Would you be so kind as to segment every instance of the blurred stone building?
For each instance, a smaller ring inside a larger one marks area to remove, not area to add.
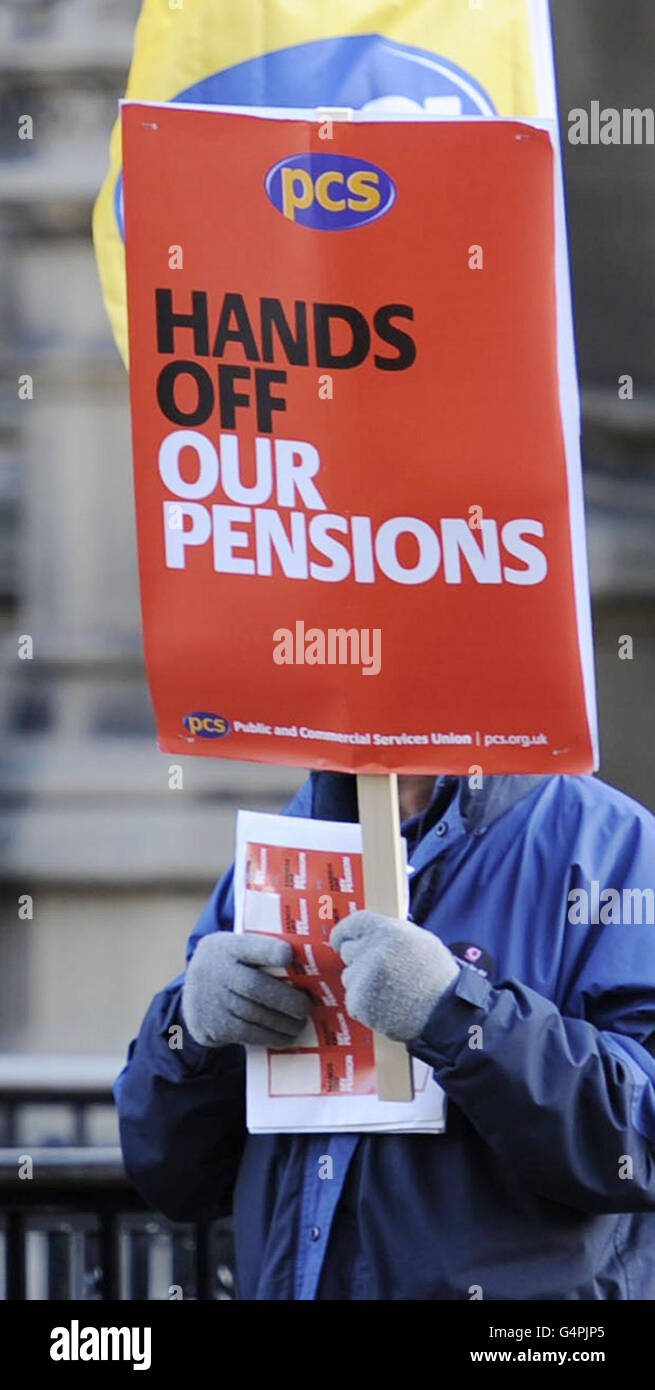
[[[183,790],[168,790],[169,758],[157,752],[141,654],[126,377],[112,342],[100,297],[90,236],[91,206],[105,172],[109,136],[127,72],[139,0],[6,0],[0,15],[0,80],[4,92],[0,158],[0,373],[0,606],[4,673],[0,690],[3,783],[0,827],[5,884],[0,940],[0,1051],[122,1053],[154,989],[181,969],[187,933],[218,873],[231,859],[234,811],[239,804],[278,809],[300,779],[290,770],[186,759]],[[600,699],[603,776],[652,806],[655,796],[655,757],[651,708],[654,679],[655,363],[651,271],[655,271],[655,149],[565,144],[575,303],[585,411],[585,452]],[[569,110],[600,99],[602,106],[648,106],[655,62],[655,13],[640,0],[553,0],[563,131]],[[34,120],[33,140],[18,141],[18,118],[28,112]],[[617,380],[626,373],[634,378],[634,400],[620,401]],[[619,637],[633,637],[633,660],[619,660]],[[33,918],[18,917],[18,898],[33,897]],[[19,636],[33,638],[32,660],[19,658]],[[18,380],[30,375],[34,399],[19,399]]]

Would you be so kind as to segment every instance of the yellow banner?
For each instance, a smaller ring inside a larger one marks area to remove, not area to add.
[[[129,98],[220,105],[301,108],[341,106],[372,112],[426,112],[446,116],[553,116],[555,111],[548,0],[161,0],[144,0],[136,32],[133,58],[126,94]],[[127,361],[127,322],[122,212],[121,141],[118,121],[111,136],[110,167],[94,210],[94,239],[104,298],[119,349]]]

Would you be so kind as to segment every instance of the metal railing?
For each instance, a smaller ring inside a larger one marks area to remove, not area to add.
[[[230,1300],[233,1296],[231,1224],[228,1220],[205,1224],[171,1222],[161,1214],[149,1212],[125,1174],[119,1146],[87,1144],[89,1109],[98,1105],[112,1108],[111,1081],[116,1073],[115,1058],[90,1063],[80,1059],[4,1058],[0,1058],[0,1119],[5,1144],[0,1149],[0,1300],[164,1300],[175,1299]],[[61,1109],[67,1119],[72,1143],[22,1143],[21,1123],[28,1108],[33,1126],[40,1105]]]

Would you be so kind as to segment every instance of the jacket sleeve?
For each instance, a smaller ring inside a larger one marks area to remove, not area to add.
[[[184,1026],[179,1005],[185,976],[180,976],[154,998],[135,1041],[129,1047],[127,1063],[116,1082],[114,1092],[119,1115],[121,1143],[126,1171],[146,1201],[174,1220],[208,1220],[230,1213],[233,1189],[246,1137],[245,1110],[245,1050],[238,1045],[215,1049],[198,1046]],[[233,869],[229,870],[214,890],[189,941],[187,963],[201,937],[211,931],[234,929]],[[288,806],[285,815],[311,815],[314,784],[308,781]]]
[[[410,1049],[434,1068],[436,1079],[500,1160],[509,1178],[540,1196],[589,1213],[655,1210],[655,927],[639,913],[638,921],[591,924],[580,934],[576,978],[567,978],[560,1006],[513,978],[495,985],[465,966],[448,994],[434,1010],[422,1034]],[[634,828],[611,865],[604,863],[592,876],[644,899],[643,885],[650,880],[655,848],[652,828],[635,836]],[[579,885],[582,876],[578,865],[573,878]]]
[[[230,1213],[233,1187],[245,1138],[245,1054],[241,1046],[212,1049],[199,1047],[182,1025],[179,1007],[182,985],[181,978],[159,993],[150,1006],[136,1041],[131,1044],[127,1064],[115,1086],[123,1155],[127,1173],[148,1204],[175,1220],[208,1220]]]

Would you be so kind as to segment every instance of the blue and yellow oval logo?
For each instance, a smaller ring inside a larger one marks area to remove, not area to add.
[[[267,195],[277,210],[294,223],[310,228],[331,231],[351,229],[369,224],[386,214],[394,204],[397,195],[394,182],[384,170],[369,162],[351,156],[322,153],[292,155],[278,162],[268,171],[265,182]]]
[[[230,730],[229,721],[223,717],[212,712],[194,712],[186,715],[183,720],[183,724],[192,736],[204,738],[219,738],[228,734]]]

